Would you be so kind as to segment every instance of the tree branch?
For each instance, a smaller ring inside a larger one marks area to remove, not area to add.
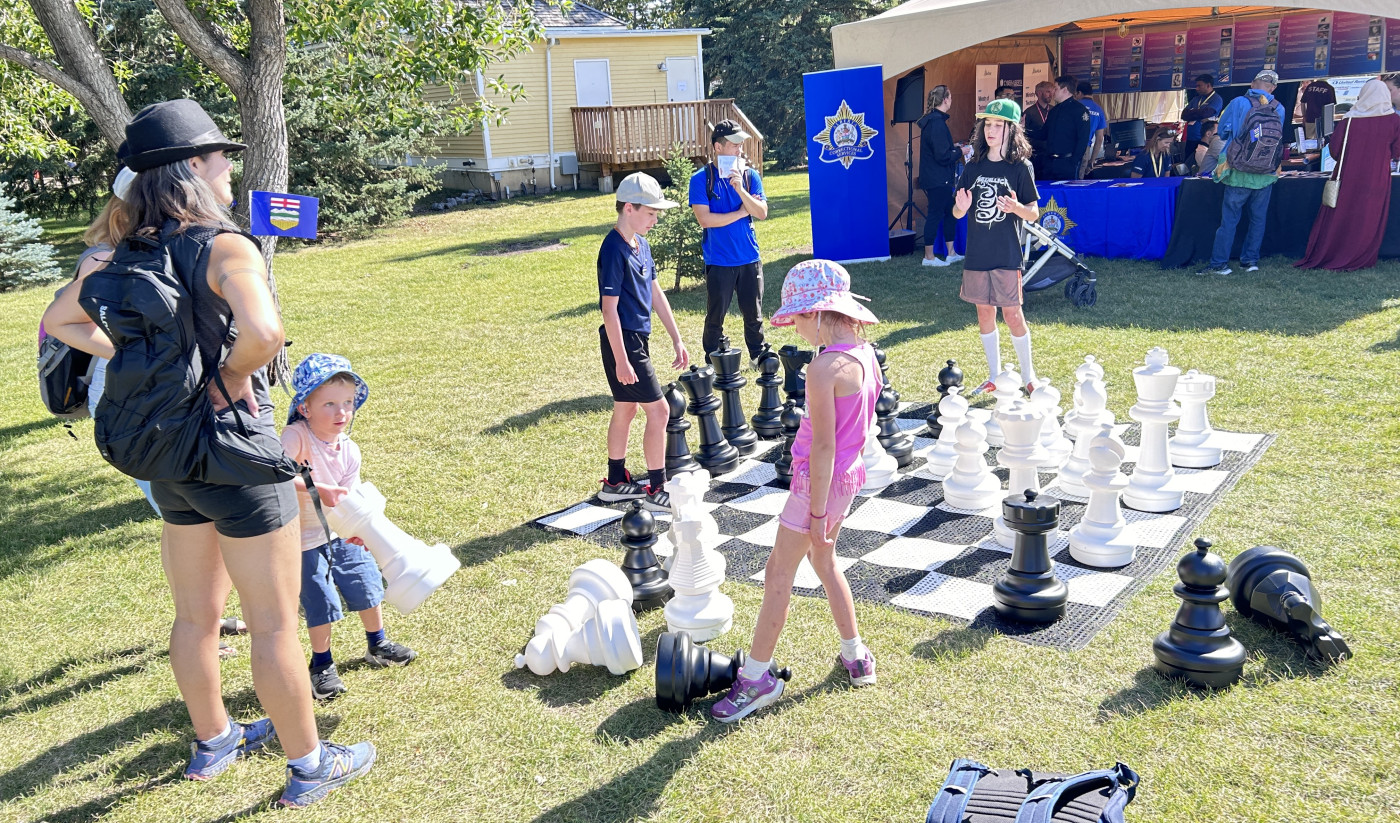
[[[232,47],[224,33],[214,24],[197,19],[184,0],[154,0],[157,6],[174,31],[199,59],[218,74],[238,97],[245,93],[249,68],[247,60]]]
[[[59,87],[86,105],[85,98],[91,99],[92,91],[78,79],[66,73],[58,66],[21,49],[0,43],[0,58],[30,70],[42,78]]]

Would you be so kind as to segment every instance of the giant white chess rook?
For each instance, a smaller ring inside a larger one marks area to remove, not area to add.
[[[1089,490],[1089,499],[1084,515],[1069,533],[1070,553],[1075,560],[1090,566],[1104,568],[1120,567],[1132,562],[1135,556],[1135,542],[1124,534],[1126,523],[1119,504],[1119,495],[1130,481],[1120,470],[1126,452],[1121,440],[1114,435],[1112,424],[1104,424],[1092,439],[1086,432],[1076,443],[1076,449],[1082,441],[1087,444],[1087,455],[1092,468],[1084,480]]]
[[[1112,427],[1115,421],[1113,412],[1105,408],[1107,400],[1102,380],[1091,375],[1077,387],[1079,413],[1072,418],[1067,417],[1064,429],[1065,435],[1073,440],[1073,448],[1069,457],[1061,467],[1056,479],[1056,484],[1061,492],[1070,496],[1082,498],[1089,496],[1089,489],[1085,484],[1085,478],[1091,469],[1089,458],[1090,443],[1095,433],[1105,425]]]
[[[947,505],[960,509],[980,511],[996,504],[1002,499],[1003,493],[1000,482],[984,459],[987,449],[985,421],[988,415],[985,410],[971,409],[963,423],[957,428],[956,437],[958,458],[953,470],[943,481],[944,500]]]
[[[343,537],[355,537],[361,539],[374,558],[385,580],[385,600],[403,614],[408,615],[460,568],[460,563],[445,544],[430,546],[404,532],[384,515],[387,500],[372,483],[362,482],[352,487],[336,506],[323,508],[326,519],[333,530]]]
[[[1207,404],[1216,394],[1216,377],[1190,369],[1177,380],[1174,397],[1181,405],[1181,417],[1169,446],[1170,462],[1175,466],[1191,468],[1208,468],[1218,465],[1222,458],[1221,448],[1210,446],[1207,442],[1214,431],[1208,421]]]
[[[680,474],[667,482],[665,487],[671,498],[672,523],[669,532],[676,552],[667,573],[675,595],[663,608],[669,632],[687,631],[695,642],[704,642],[726,633],[731,627],[735,607],[731,599],[718,590],[725,577],[726,559],[712,548],[707,548],[702,538],[708,520],[713,525],[713,519],[701,505],[709,484],[708,471]]]
[[[993,417],[999,418],[1004,435],[1004,444],[997,455],[997,463],[1009,469],[1008,496],[1020,495],[1028,490],[1039,492],[1040,488],[1037,466],[1045,460],[1045,451],[1039,442],[1042,423],[1042,410],[1032,402],[1014,400],[1005,412],[994,412]],[[1015,533],[1008,526],[1003,512],[998,512],[993,529],[997,542],[1006,549],[1014,548]]]
[[[1169,424],[1181,416],[1181,411],[1172,399],[1181,370],[1169,364],[1168,353],[1160,347],[1154,347],[1146,356],[1144,365],[1134,369],[1133,374],[1139,400],[1129,411],[1130,416],[1141,423],[1140,453],[1122,498],[1125,504],[1135,509],[1151,512],[1168,512],[1181,507],[1182,493],[1167,488],[1175,476],[1168,455]]]

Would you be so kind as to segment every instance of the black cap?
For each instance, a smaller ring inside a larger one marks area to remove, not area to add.
[[[126,127],[126,140],[117,154],[127,167],[136,172],[221,150],[234,151],[246,149],[246,145],[229,140],[197,102],[185,98],[150,105],[139,111]]]
[[[716,124],[712,132],[711,144],[719,143],[726,140],[733,143],[741,143],[750,138],[750,134],[744,131],[736,121],[729,119],[725,119]]]

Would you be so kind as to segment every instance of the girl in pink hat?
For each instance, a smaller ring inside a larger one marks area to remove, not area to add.
[[[778,536],[765,568],[763,601],[749,654],[729,693],[712,707],[712,716],[724,723],[736,721],[778,700],[785,685],[769,670],[776,644],[786,620],[795,575],[803,558],[809,559],[826,592],[841,641],[840,663],[845,666],[853,687],[875,683],[875,661],[859,636],[850,588],[835,562],[834,546],[842,521],[867,477],[860,455],[875,414],[875,404],[882,386],[874,349],[861,335],[862,326],[879,322],[850,292],[850,276],[840,264],[825,260],[809,260],[795,266],[784,279],[781,307],[771,320],[774,326],[795,325],[797,333],[811,345],[824,347],[807,369],[807,412],[792,446],[793,472],[788,501],[780,516]]]

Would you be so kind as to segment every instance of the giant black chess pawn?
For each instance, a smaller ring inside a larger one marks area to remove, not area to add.
[[[777,474],[777,478],[783,486],[789,484],[792,476],[792,466],[793,458],[792,451],[793,445],[802,421],[806,416],[805,409],[790,399],[785,403],[781,416],[784,438],[782,454],[775,463],[774,467]]]
[[[666,429],[666,452],[665,467],[668,478],[681,473],[696,471],[702,468],[691,455],[686,433],[692,425],[686,417],[686,400],[676,382],[672,382],[667,385],[663,398],[667,401],[669,417]]]
[[[632,609],[636,612],[662,607],[674,594],[665,571],[661,568],[653,549],[657,541],[655,519],[652,513],[643,508],[642,501],[636,500],[621,519],[622,545],[626,550],[621,568],[632,587],[633,595]]]
[[[779,390],[783,381],[777,374],[781,367],[780,357],[772,351],[771,344],[765,342],[757,359],[757,365],[761,374],[754,382],[761,390],[760,399],[757,411],[751,418],[752,428],[759,437],[767,440],[778,439],[783,435],[781,420],[782,402]]]
[[[783,391],[787,400],[793,400],[800,406],[805,408],[806,396],[806,379],[805,366],[811,362],[814,356],[812,351],[799,349],[794,345],[790,344],[782,347],[779,351],[779,358],[784,370]]]
[[[757,449],[758,435],[749,427],[742,408],[740,391],[749,381],[739,374],[743,354],[739,349],[731,347],[728,336],[723,336],[720,341],[718,349],[706,355],[716,375],[713,388],[721,394],[722,420],[721,430],[726,440],[737,449],[740,455],[750,455]]]
[[[1242,614],[1289,633],[1303,645],[1310,656],[1333,663],[1353,656],[1347,643],[1320,615],[1320,596],[1313,587],[1309,571],[1300,559],[1292,554],[1272,546],[1256,546],[1238,555],[1230,562],[1227,572],[1226,585],[1235,608]]]
[[[938,397],[935,399],[931,413],[927,416],[926,421],[931,434],[936,437],[941,435],[942,427],[940,416],[939,402],[947,395],[953,386],[962,387],[964,375],[954,359],[946,360],[946,366],[938,372]]]
[[[1173,587],[1173,593],[1183,601],[1170,628],[1157,636],[1153,644],[1154,668],[1166,676],[1184,679],[1196,687],[1223,688],[1235,683],[1241,676],[1246,654],[1244,647],[1232,635],[1219,605],[1227,598],[1225,563],[1219,556],[1209,551],[1213,543],[1203,537],[1194,541],[1195,550],[1183,556],[1176,567],[1180,582]]]
[[[1012,621],[1030,623],[1049,623],[1065,616],[1068,595],[1067,585],[1054,576],[1054,563],[1050,557],[1047,534],[1058,528],[1060,500],[1027,488],[1023,493],[1006,497],[1002,504],[1004,520],[1014,534],[1014,545],[1009,569],[993,584],[994,606],[999,616]]]
[[[713,475],[725,474],[735,469],[739,462],[740,456],[736,448],[725,439],[715,415],[722,403],[713,393],[715,374],[711,367],[692,365],[689,371],[681,374],[678,381],[689,397],[688,412],[697,418],[700,439],[698,451],[695,456],[699,464]]]
[[[740,649],[731,657],[712,651],[693,643],[687,631],[673,633],[663,632],[658,639],[655,670],[656,702],[662,710],[679,713],[688,709],[694,700],[727,690],[732,686],[746,659],[745,653]],[[787,681],[791,678],[791,670],[770,664],[770,669],[777,678]]]
[[[907,466],[913,459],[913,437],[899,428],[897,421],[898,404],[900,396],[888,379],[886,360],[883,350],[876,348],[875,355],[881,369],[883,386],[876,404],[877,440],[887,453],[894,458],[899,467]]]

